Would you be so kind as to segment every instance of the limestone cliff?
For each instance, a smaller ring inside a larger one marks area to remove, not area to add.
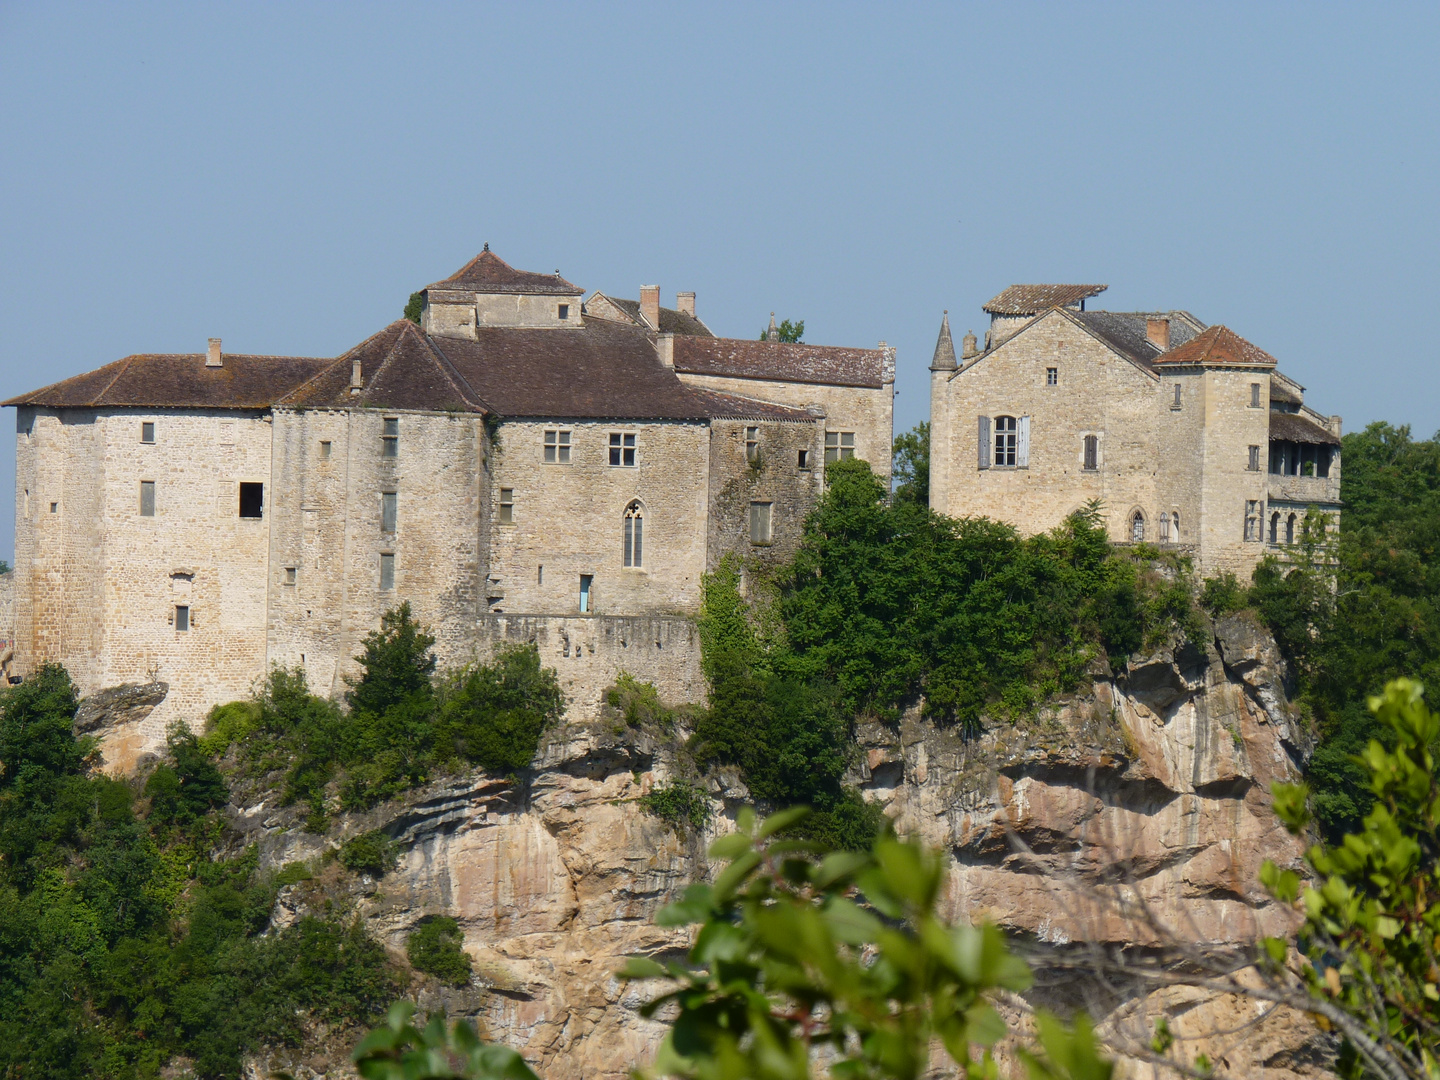
[[[1209,642],[1156,653],[1115,672],[1098,666],[1085,692],[1051,701],[1031,719],[988,721],[972,733],[937,726],[912,708],[897,725],[864,724],[853,779],[907,833],[916,833],[954,856],[948,902],[955,917],[990,917],[1028,941],[1039,959],[1080,939],[1145,943],[1144,932],[1095,899],[1108,889],[1131,888],[1176,935],[1197,942],[1231,942],[1289,929],[1294,915],[1267,898],[1255,880],[1263,858],[1296,866],[1302,846],[1278,827],[1268,807],[1269,781],[1293,778],[1309,750],[1308,736],[1285,697],[1283,667],[1270,638],[1242,617],[1219,620]],[[619,1079],[648,1058],[661,1029],[635,1011],[645,994],[611,975],[626,954],[682,949],[685,935],[654,927],[651,917],[692,878],[706,874],[705,836],[682,836],[638,808],[635,799],[679,769],[682,732],[641,730],[604,717],[554,733],[529,775],[513,781],[475,773],[435,783],[373,813],[346,818],[327,838],[300,831],[297,811],[260,805],[234,808],[235,846],[258,840],[264,860],[275,865],[316,856],[360,832],[381,827],[402,846],[399,867],[376,882],[336,873],[283,892],[273,919],[287,922],[308,905],[345,900],[397,954],[422,916],[444,913],[458,918],[477,972],[471,988],[450,991],[416,978],[421,1002],[475,1017],[491,1037],[517,1047],[548,1080]],[[1144,1031],[1162,1011],[1178,1034],[1204,1037],[1187,1045],[1187,1057],[1202,1049],[1232,1076],[1263,1066],[1269,1078],[1313,1074],[1328,1053],[1304,1018],[1259,1012],[1249,1003],[1188,993],[1084,995],[1074,980],[1042,990],[1051,1003],[1098,1005],[1103,1021]],[[725,830],[746,794],[733,778],[711,777],[716,830]],[[291,1065],[315,1074],[343,1067],[343,1048],[319,1043]]]

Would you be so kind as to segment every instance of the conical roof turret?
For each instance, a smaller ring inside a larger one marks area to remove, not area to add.
[[[948,309],[942,317],[942,323],[930,370],[955,370],[958,366],[951,332],[948,320]]]

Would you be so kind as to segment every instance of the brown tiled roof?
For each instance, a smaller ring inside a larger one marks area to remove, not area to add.
[[[0,403],[6,406],[32,405],[58,408],[111,407],[264,409],[335,361],[321,358],[264,356],[224,353],[222,367],[206,367],[206,353],[190,354],[136,354],[92,371]]]
[[[676,372],[701,375],[874,388],[883,387],[886,371],[886,352],[880,349],[856,349],[741,339],[688,337],[677,336],[674,340],[674,362]]]
[[[584,291],[557,274],[542,274],[516,270],[489,250],[488,247],[450,277],[427,286],[427,290],[479,293],[580,295]]]
[[[1105,290],[1108,285],[1032,284],[1013,284],[982,306],[984,310],[992,314],[1009,315],[1035,315],[1052,307],[1076,304]]]
[[[488,411],[484,402],[433,346],[433,341],[408,319],[394,322],[332,362],[313,378],[276,402],[291,407],[315,407],[356,405],[361,407],[478,412]],[[358,395],[349,393],[354,360],[360,360],[363,387]]]
[[[1337,446],[1341,445],[1341,439],[1322,426],[1302,414],[1271,412],[1270,417],[1269,435],[1271,439],[1294,442]]]
[[[775,420],[814,422],[820,417],[805,409],[784,406],[735,395],[718,393],[694,387],[687,387],[688,392],[693,395],[705,410],[707,415],[713,418]]]
[[[663,307],[659,309],[660,332],[694,336],[713,337],[713,333],[697,318],[676,310]],[[629,316],[632,321],[638,325],[643,325],[640,318],[640,305],[638,301],[607,296],[606,299]]]
[[[1275,366],[1275,358],[1222,325],[1210,327],[1190,340],[1159,356],[1155,361],[1155,365],[1190,364],[1253,366]]]
[[[1290,383],[1285,379],[1271,376],[1269,398],[1272,403],[1278,402],[1293,405],[1303,405],[1303,397],[1292,388]]]

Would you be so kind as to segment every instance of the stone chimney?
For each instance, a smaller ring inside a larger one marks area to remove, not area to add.
[[[930,367],[931,371],[940,370],[954,370],[957,365],[951,332],[948,321],[948,310],[942,315],[942,324]]]
[[[677,293],[677,309],[680,313],[695,318],[695,301],[696,295],[693,291]]]
[[[207,367],[219,368],[223,366],[221,347],[221,338],[216,337],[208,338],[208,349],[206,363]]]
[[[640,310],[642,316],[652,330],[659,331],[660,315],[660,308],[659,299],[660,287],[656,285],[642,285],[640,291]]]
[[[1162,353],[1168,351],[1170,347],[1170,320],[1168,316],[1152,316],[1147,318],[1147,340],[1158,348]]]
[[[350,389],[354,392],[358,392],[363,388],[363,384],[361,360],[358,358],[353,358],[352,363],[350,382]]]
[[[962,340],[962,358],[967,360],[972,359],[978,355],[977,337],[972,331],[968,331]]]
[[[674,333],[658,333],[656,343],[657,354],[662,364],[668,368],[674,369]]]
[[[778,342],[780,339],[779,331],[776,325],[775,318],[775,313],[771,311],[769,325],[766,334],[766,340],[770,342]]]

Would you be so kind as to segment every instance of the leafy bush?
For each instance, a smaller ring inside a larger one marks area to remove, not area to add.
[[[343,866],[355,872],[368,874],[378,879],[396,866],[397,856],[393,842],[380,830],[372,830],[352,838],[344,843],[340,849],[338,858]]]
[[[149,776],[144,791],[151,800],[150,817],[159,822],[188,823],[225,804],[228,799],[228,787],[221,774],[202,749],[196,736],[184,724],[173,727],[167,737],[167,748],[172,763],[161,763]]]
[[[416,969],[431,975],[450,985],[463,986],[469,983],[472,972],[472,959],[462,950],[463,935],[455,918],[441,916],[425,916],[407,939],[406,948],[411,965]]]
[[[1243,610],[1249,603],[1248,591],[1231,571],[1224,571],[1220,576],[1203,579],[1199,599],[1201,607],[1213,616],[1219,617]]]
[[[704,791],[686,782],[673,781],[667,785],[655,787],[639,798],[638,803],[642,810],[668,823],[678,832],[683,832],[686,827],[696,830],[704,829],[712,815],[709,798]]]
[[[606,703],[619,711],[627,725],[653,724],[668,728],[674,723],[674,712],[661,703],[656,687],[651,683],[639,680],[622,670],[617,675],[615,685],[606,692]]]
[[[480,765],[487,770],[514,773],[530,767],[544,727],[560,717],[566,703],[554,669],[542,669],[537,648],[533,645],[501,647],[491,664],[474,666],[452,675],[443,688],[443,701],[435,733],[436,753],[443,760],[459,760]]]

